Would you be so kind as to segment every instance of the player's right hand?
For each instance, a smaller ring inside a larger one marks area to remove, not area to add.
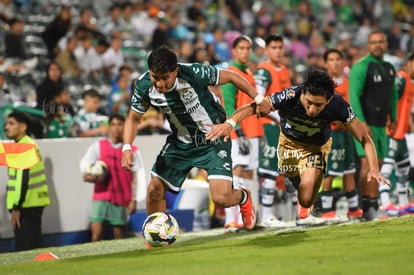
[[[256,114],[258,118],[267,116],[271,111],[275,111],[275,109],[269,96],[266,96],[262,102],[262,103],[256,106]]]
[[[128,150],[129,151],[124,151],[122,155],[121,164],[124,169],[128,170],[132,170],[133,164],[133,156],[132,151]]]

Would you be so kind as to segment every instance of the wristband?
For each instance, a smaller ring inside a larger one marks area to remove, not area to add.
[[[229,119],[224,122],[230,125],[231,125],[231,126],[233,130],[236,126],[236,122],[232,119]]]
[[[122,152],[129,151],[133,150],[132,149],[131,144],[124,144],[122,147]]]
[[[255,96],[254,99],[255,103],[258,105],[259,105],[263,102],[264,98],[265,97],[260,94],[259,94]]]

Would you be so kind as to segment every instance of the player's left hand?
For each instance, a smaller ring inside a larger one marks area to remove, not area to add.
[[[374,180],[379,184],[383,184],[391,187],[391,185],[390,181],[380,174],[379,172],[375,171],[376,172],[369,171],[367,175],[367,181],[370,182],[373,180]]]
[[[220,137],[224,137],[224,141],[226,141],[230,138],[230,134],[233,129],[231,125],[227,123],[220,123],[222,124],[218,124],[208,125],[211,126],[211,130],[206,133],[206,139],[209,140],[214,141],[220,138]]]

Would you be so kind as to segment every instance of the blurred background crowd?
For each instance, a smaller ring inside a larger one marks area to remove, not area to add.
[[[166,44],[174,48],[179,55],[179,62],[194,62],[222,66],[231,59],[231,44],[241,33],[250,36],[254,42],[254,52],[250,65],[254,71],[257,64],[264,60],[264,38],[270,33],[278,33],[284,36],[286,50],[284,63],[289,69],[292,85],[301,82],[309,66],[323,66],[322,54],[327,48],[336,47],[344,53],[346,61],[345,75],[353,63],[365,54],[368,35],[372,29],[379,29],[387,33],[388,51],[385,57],[399,70],[409,52],[414,51],[414,0],[264,0],[260,1],[244,0],[135,0],[127,1],[99,0],[0,0],[0,106],[4,114],[9,109],[19,107],[39,117],[37,137],[60,137],[83,136],[73,125],[92,120],[88,113],[96,113],[93,119],[97,120],[114,112],[126,113],[133,80],[145,71],[148,53],[157,46]],[[161,124],[154,123],[142,133],[169,132]],[[85,99],[94,95],[91,89],[99,93],[99,100],[96,107],[90,107]],[[104,135],[106,130],[91,132],[91,136]]]

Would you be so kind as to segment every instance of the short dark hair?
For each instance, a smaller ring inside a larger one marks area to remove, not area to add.
[[[27,130],[28,129],[31,123],[31,120],[29,116],[24,113],[20,111],[15,111],[17,110],[13,111],[6,117],[10,118],[14,118],[17,122],[22,123],[23,123],[27,126]]]
[[[331,53],[337,53],[340,57],[342,59],[344,58],[343,53],[339,50],[335,48],[331,48],[327,50],[326,50],[323,55],[323,59],[325,63],[326,62],[328,58]]]
[[[272,42],[276,41],[277,42],[282,42],[283,44],[283,37],[281,35],[277,34],[271,34],[267,36],[265,40],[265,45],[267,46]]]
[[[253,42],[251,38],[246,35],[242,35],[238,37],[233,41],[232,46],[233,49],[236,48],[241,41],[247,41],[251,46],[253,43]]]
[[[166,73],[174,71],[177,67],[177,54],[173,51],[167,46],[163,45],[156,48],[156,49],[151,52],[148,58],[148,66],[149,70],[150,70],[157,73]]]
[[[124,122],[125,122],[125,116],[122,116],[124,115],[117,113],[113,113],[115,114],[112,114],[109,118],[108,122],[110,123],[114,120],[118,120]]]
[[[313,95],[318,96],[324,96],[328,100],[333,96],[336,85],[331,77],[326,71],[319,69],[313,69],[308,72],[307,78],[303,85],[303,92],[306,93],[308,92]]]
[[[98,98],[96,97],[101,98],[101,97],[98,91],[97,90],[92,88],[87,90],[82,93],[82,99],[84,99],[86,97],[96,98]]]

